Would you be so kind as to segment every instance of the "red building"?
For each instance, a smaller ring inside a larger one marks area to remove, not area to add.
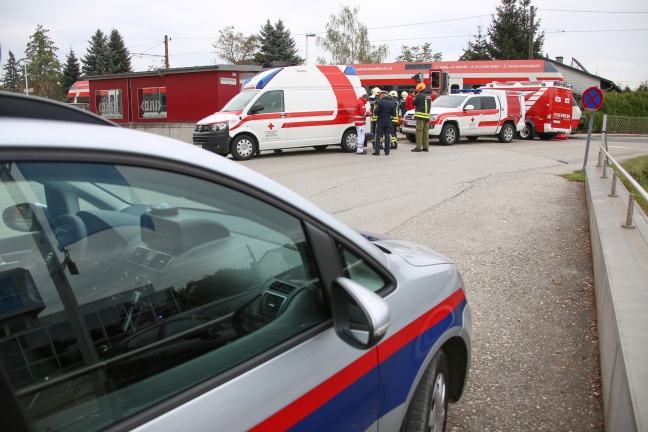
[[[219,110],[235,95],[239,92],[243,81],[262,70],[262,66],[250,65],[219,65],[213,66],[167,69],[145,72],[138,72],[121,74],[83,77],[89,81],[89,110],[120,124],[129,124],[137,128],[139,124],[144,127],[168,123],[181,124],[193,124],[210,114]]]

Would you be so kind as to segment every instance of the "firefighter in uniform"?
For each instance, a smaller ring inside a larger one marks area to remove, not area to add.
[[[397,135],[398,127],[400,119],[400,104],[398,100],[398,95],[396,91],[393,90],[389,92],[389,96],[395,107],[395,111],[392,117],[392,128],[390,140],[390,149],[397,149],[398,145],[397,139]]]
[[[371,91],[370,101],[371,123],[371,132],[373,137],[371,141],[373,147],[375,148],[375,140],[376,130],[377,116],[374,112],[376,106],[379,99],[379,96],[381,92],[380,88],[374,87]]]
[[[413,100],[413,103],[415,111],[414,117],[416,121],[416,147],[410,151],[414,152],[429,151],[429,128],[431,103],[432,103],[430,91],[424,83],[419,83],[416,88],[417,93]]]

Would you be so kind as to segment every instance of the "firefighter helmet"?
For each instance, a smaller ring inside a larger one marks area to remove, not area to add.
[[[375,87],[371,90],[371,94],[373,95],[377,95],[381,92],[380,88],[376,87]]]
[[[424,83],[418,83],[416,87],[416,91],[420,91],[418,92],[425,90],[426,86]]]
[[[404,90],[401,94],[401,98],[406,98],[408,95],[409,94],[405,91]]]
[[[393,90],[389,92],[389,96],[394,97],[398,97],[398,95],[396,91]]]

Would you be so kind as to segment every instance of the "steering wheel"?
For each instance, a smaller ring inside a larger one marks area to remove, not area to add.
[[[87,246],[87,232],[86,227],[83,221],[79,216],[71,214],[64,214],[54,219],[51,224],[53,232],[57,241],[58,250],[63,253],[66,249],[70,251],[70,255],[73,260],[80,261],[86,256]]]

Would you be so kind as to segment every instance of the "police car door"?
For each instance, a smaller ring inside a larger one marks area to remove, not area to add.
[[[287,116],[285,112],[284,95],[283,90],[272,90],[264,93],[259,97],[253,105],[250,111],[250,127],[257,138],[259,142],[259,150],[286,148],[288,131],[287,126]],[[263,108],[257,112],[256,108]]]

